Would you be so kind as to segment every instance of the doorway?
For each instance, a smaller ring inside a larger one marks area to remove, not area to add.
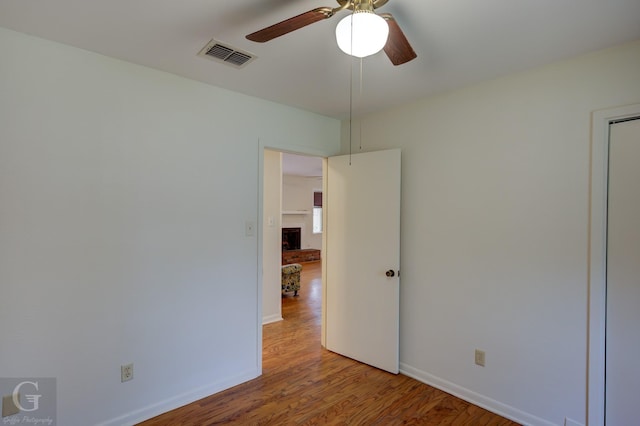
[[[322,187],[327,198],[324,210],[319,215],[327,226],[322,233],[322,259],[321,314],[318,322],[321,326],[320,345],[330,350],[364,363],[396,373],[399,367],[399,268],[401,151],[396,149],[387,150],[330,157],[322,160],[323,170]],[[278,180],[267,176],[268,158],[274,157],[282,167],[282,155],[265,151],[264,172],[265,188],[261,203],[264,207],[260,215],[265,221],[261,261],[263,268],[261,292],[264,304],[267,298],[281,292],[280,275],[269,275],[267,270],[277,263],[265,260],[282,249],[277,245],[269,245],[270,236],[281,236],[280,230],[287,215],[308,217],[310,211],[303,207],[281,203],[280,207],[294,209],[281,211],[272,205],[269,211],[268,182]],[[307,188],[305,199],[315,199],[316,187]],[[349,347],[342,344],[350,340],[347,336],[358,336],[357,342]],[[347,224],[350,232],[341,232],[340,223]],[[382,193],[384,208],[370,208],[380,203]],[[301,227],[316,229],[314,225],[300,223]],[[284,323],[281,317],[270,322]],[[259,342],[264,342],[260,327]],[[335,297],[342,293],[345,298]],[[371,353],[379,354],[372,358]]]
[[[302,301],[306,300],[305,288],[301,287],[297,296],[292,293],[282,293],[281,282],[281,266],[296,263],[302,266],[302,277],[308,280],[307,270],[312,269],[314,280],[315,295],[319,297],[322,304],[322,291],[317,288],[322,279],[322,269],[320,265],[323,240],[323,227],[322,196],[324,183],[323,172],[323,157],[286,153],[265,148],[264,153],[263,182],[263,211],[264,225],[262,229],[263,271],[262,302],[263,306],[262,325],[284,320],[283,305],[284,298],[297,297]]]

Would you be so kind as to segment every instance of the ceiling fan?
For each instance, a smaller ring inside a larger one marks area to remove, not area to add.
[[[354,45],[357,39],[355,32],[357,23],[356,18],[363,17],[375,21],[381,21],[384,27],[385,20],[388,27],[388,37],[386,36],[387,28],[378,28],[361,36],[364,41],[377,38],[382,40],[384,51],[394,65],[401,65],[418,57],[394,18],[390,13],[377,14],[374,10],[386,4],[390,0],[336,0],[339,6],[335,8],[327,7],[320,7],[285,20],[245,36],[247,39],[256,42],[266,42],[319,21],[330,18],[337,13],[346,9],[352,10],[353,14],[341,21],[336,29],[339,47],[346,53],[355,56],[362,57],[380,51],[380,46],[374,52],[363,54],[358,54]],[[344,40],[341,45],[340,32],[347,37],[346,47]]]

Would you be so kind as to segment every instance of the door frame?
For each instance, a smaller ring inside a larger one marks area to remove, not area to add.
[[[603,425],[605,418],[605,375],[606,361],[605,354],[606,332],[606,267],[607,245],[607,198],[609,150],[610,137],[609,126],[618,121],[640,117],[640,104],[626,106],[592,112],[590,197],[588,275],[588,320],[587,425]]]

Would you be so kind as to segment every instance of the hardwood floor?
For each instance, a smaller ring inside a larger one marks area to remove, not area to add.
[[[263,375],[255,379],[139,424],[145,426],[171,425],[194,426],[222,424],[255,425],[493,425],[497,426],[517,424],[401,374],[393,375],[325,350],[320,345],[321,297],[321,278],[320,261],[303,264],[300,296],[285,295],[282,299],[283,321],[263,326]]]

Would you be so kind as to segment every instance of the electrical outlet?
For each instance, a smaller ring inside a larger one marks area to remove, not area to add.
[[[17,414],[21,411],[20,410],[13,400],[13,394],[2,396],[2,417],[5,417]],[[17,394],[18,402],[20,399],[20,394]]]
[[[485,352],[481,350],[477,349],[475,351],[475,364],[481,366],[485,367]]]
[[[133,363],[125,365],[121,365],[121,382],[124,382],[129,381],[133,379]]]

